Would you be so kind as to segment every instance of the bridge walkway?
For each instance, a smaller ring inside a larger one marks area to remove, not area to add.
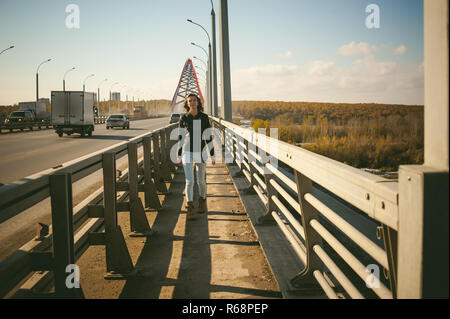
[[[266,258],[227,168],[224,163],[218,163],[214,166],[207,164],[207,181],[208,213],[200,215],[193,221],[186,221],[185,198],[183,194],[185,185],[183,168],[178,166],[170,182],[165,183],[169,192],[165,195],[159,195],[164,210],[146,210],[147,218],[155,234],[147,238],[133,238],[126,235],[130,232],[129,214],[118,214],[118,222],[122,229],[131,258],[141,276],[124,280],[105,280],[105,246],[91,246],[76,263],[80,267],[81,287],[86,298],[139,298],[164,299],[179,298],[183,299],[248,298],[282,298],[281,292]],[[195,189],[195,199],[199,198],[196,186]]]

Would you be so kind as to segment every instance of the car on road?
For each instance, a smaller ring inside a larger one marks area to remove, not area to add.
[[[181,114],[176,113],[172,113],[170,119],[169,124],[177,123],[179,122],[181,118]]]
[[[5,121],[5,124],[21,123],[28,122],[33,122],[35,121],[35,117],[33,112],[29,111],[14,111],[16,112],[12,112]]]
[[[115,127],[122,127],[122,129],[128,129],[130,128],[130,124],[129,120],[126,115],[122,114],[112,114],[114,115],[109,115],[106,121],[106,129],[112,128]]]

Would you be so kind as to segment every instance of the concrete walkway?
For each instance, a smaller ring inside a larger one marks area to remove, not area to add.
[[[148,222],[157,233],[148,238],[132,238],[128,236],[130,230],[128,213],[119,213],[119,222],[135,267],[141,270],[145,277],[125,280],[105,280],[105,247],[92,245],[78,261],[81,273],[81,285],[86,298],[142,298],[161,299],[180,298],[184,299],[245,298],[281,298],[280,290],[258,241],[248,217],[225,164],[207,165],[207,191],[209,213],[198,216],[195,221],[186,221],[185,199],[183,195],[185,183],[183,168],[178,168],[171,182],[166,184],[169,190],[167,196],[159,195],[164,209],[160,211],[147,211]]]

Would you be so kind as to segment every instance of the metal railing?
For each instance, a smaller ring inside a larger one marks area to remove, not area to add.
[[[270,222],[276,223],[298,258],[305,267],[291,281],[293,288],[303,288],[322,289],[329,298],[395,298],[397,257],[396,253],[398,225],[398,182],[382,178],[297,147],[241,127],[217,118],[212,118],[215,127],[221,129],[222,141],[225,146],[225,159],[231,158],[248,182],[249,190],[257,194],[267,211],[258,219],[260,223]],[[384,240],[384,249],[375,243],[362,231],[341,216],[313,194],[313,185],[318,185],[346,202],[378,225],[378,236]],[[269,162],[269,156],[277,160]],[[292,170],[292,175],[286,171]]]
[[[176,168],[168,159],[170,148],[174,143],[170,139],[170,129],[176,125],[170,125],[56,167],[25,178],[17,182],[0,187],[0,223],[10,219],[47,198],[51,200],[52,222],[48,234],[38,239],[33,239],[11,254],[0,262],[0,297],[13,294],[21,296],[34,296],[50,285],[54,284],[56,297],[79,297],[83,295],[81,289],[70,289],[65,285],[67,265],[72,264],[85,252],[90,245],[106,245],[106,268],[108,275],[114,278],[132,276],[135,272],[121,229],[117,222],[117,212],[130,212],[131,237],[147,236],[152,233],[145,214],[144,207],[160,209],[161,205],[158,195],[167,191],[164,181],[171,178],[170,172]],[[75,207],[72,204],[72,183],[102,169],[104,187],[97,190]],[[116,160],[128,155],[128,167],[118,178],[116,167]],[[142,148],[143,158],[138,160],[138,148]],[[138,195],[141,191],[145,195],[144,205]]]
[[[51,121],[40,120],[42,121],[26,122],[20,123],[16,123],[0,124],[0,134],[3,133],[13,132],[14,130],[18,130],[23,131],[27,129],[32,132],[35,127],[39,130],[44,129],[49,129],[53,125],[49,122]],[[1,123],[3,123],[3,121],[0,122]]]

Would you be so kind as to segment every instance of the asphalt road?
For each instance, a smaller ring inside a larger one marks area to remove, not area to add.
[[[79,134],[75,134],[71,136],[58,137],[54,130],[49,130],[0,135],[0,183],[7,184],[28,176],[99,150],[130,139],[134,137],[156,129],[168,124],[168,118],[159,118],[135,121],[132,121],[129,130],[123,130],[118,128],[106,130],[105,124],[99,124],[95,126],[95,130],[92,137],[81,138]]]

